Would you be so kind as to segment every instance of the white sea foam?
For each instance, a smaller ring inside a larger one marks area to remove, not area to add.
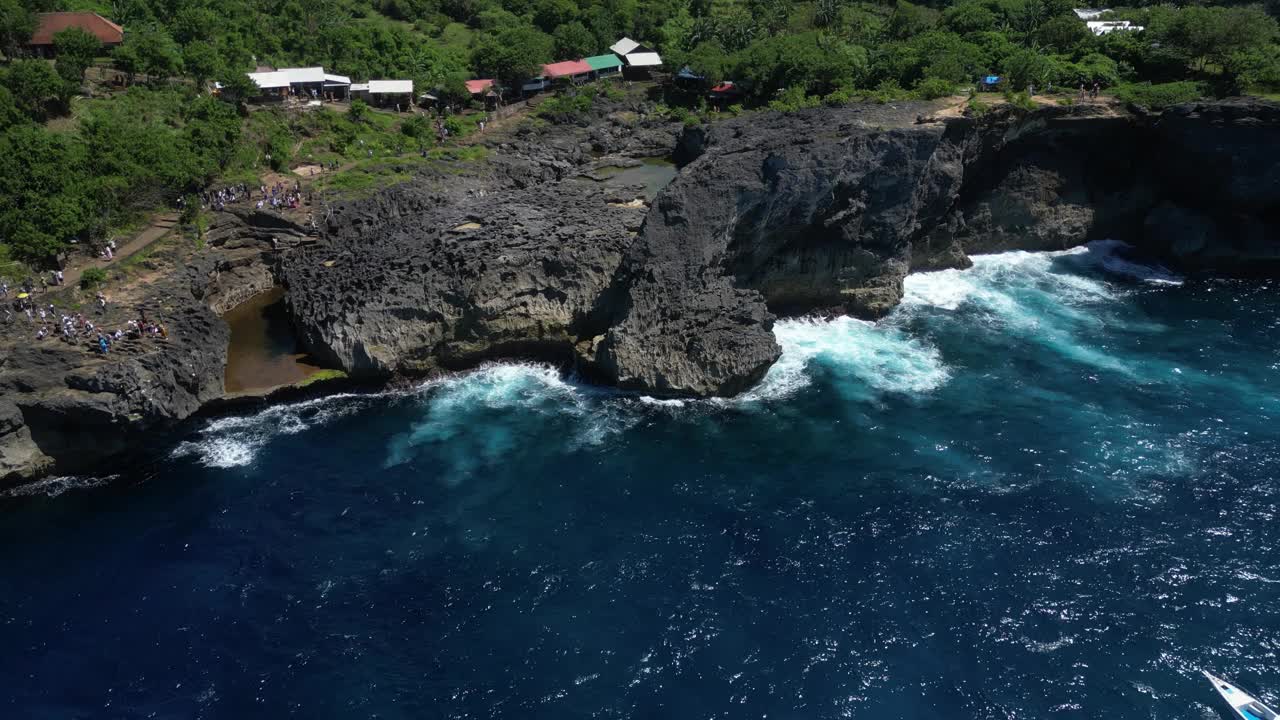
[[[1124,289],[1105,279],[1105,273],[1162,285],[1181,281],[1166,270],[1124,260],[1122,243],[1100,242],[1066,251],[1047,253],[1013,252],[975,257],[972,269],[913,274],[906,279],[903,305],[880,324],[850,318],[785,320],[774,325],[782,355],[760,384],[735,400],[702,402],[627,395],[581,386],[550,366],[524,363],[490,364],[468,373],[430,381],[407,394],[420,398],[423,419],[389,441],[385,464],[391,466],[411,462],[419,445],[449,445],[455,474],[462,474],[503,458],[522,443],[531,417],[538,422],[563,422],[569,447],[601,444],[653,412],[681,414],[783,399],[810,385],[818,370],[834,375],[836,390],[856,400],[873,400],[889,394],[923,397],[945,385],[954,373],[929,339],[911,334],[917,314],[960,311],[977,313],[964,321],[989,325],[1000,333],[1015,332],[1077,361],[1104,369],[1129,372],[1123,363],[1078,335],[1103,322],[1097,308],[1115,300]],[[175,457],[194,456],[209,467],[231,468],[251,464],[261,448],[276,436],[300,432],[362,407],[365,396],[347,395],[273,407],[256,414],[215,419],[174,450]]]
[[[775,325],[774,332],[783,351],[780,359],[769,371],[761,384],[744,395],[743,400],[748,402],[786,397],[811,384],[813,363],[826,363],[851,382],[855,394],[870,395],[885,393],[924,394],[939,387],[951,376],[937,349],[889,324],[877,324],[846,317],[827,320],[805,319],[781,321]]]
[[[196,437],[179,443],[170,454],[173,458],[194,457],[205,467],[232,468],[251,464],[262,447],[279,435],[295,434],[358,410],[368,396],[349,394],[341,394],[294,403],[269,407],[256,414],[217,418],[209,421],[196,432]]]
[[[439,380],[424,387],[422,397],[424,417],[406,432],[397,435],[390,441],[385,465],[389,467],[409,462],[417,455],[417,446],[436,445],[447,447],[454,476],[460,476],[490,463],[499,462],[523,442],[522,435],[532,430],[531,422],[538,424],[567,420],[565,442],[571,447],[601,444],[636,420],[620,403],[610,402],[608,394],[583,387],[566,379],[552,366],[523,363],[488,364],[472,372]]]
[[[116,479],[120,475],[108,475],[106,476],[60,476],[47,478],[34,482],[25,484],[0,492],[0,497],[17,497],[43,495],[51,498],[59,496],[68,491],[98,487]]]

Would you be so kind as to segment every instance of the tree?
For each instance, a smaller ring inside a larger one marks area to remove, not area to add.
[[[790,0],[748,0],[748,9],[760,28],[771,34],[777,34],[783,32],[787,26],[791,4]]]
[[[997,23],[996,15],[981,2],[969,1],[954,5],[943,12],[943,25],[952,31],[962,34],[992,30],[996,29]]]
[[[183,55],[183,63],[186,73],[195,83],[198,90],[203,90],[210,79],[217,76],[221,72],[222,63],[217,51],[210,43],[203,41],[194,41],[186,46]]]
[[[22,111],[15,102],[13,95],[7,87],[0,85],[0,131],[27,120]]]
[[[551,60],[554,44],[551,37],[529,26],[512,26],[481,37],[473,51],[472,62],[480,75],[498,79],[507,85],[538,74],[540,65]]]
[[[83,234],[88,224],[90,202],[88,197],[84,147],[75,135],[52,132],[37,124],[22,124],[9,128],[0,138],[0,237],[4,237],[19,258],[34,262],[48,262],[65,247],[68,240]]]
[[[464,105],[471,100],[472,95],[466,84],[466,78],[461,74],[455,73],[449,75],[440,88],[442,99],[451,104]]]
[[[84,72],[92,63],[102,48],[102,44],[97,37],[77,26],[57,32],[53,37],[57,57],[56,66],[58,73],[64,80],[77,85],[83,81]]]
[[[829,27],[835,25],[839,19],[841,6],[841,0],[817,0],[814,13],[814,18],[813,22],[816,27]]]
[[[888,30],[890,36],[895,39],[904,40],[923,33],[932,28],[936,22],[936,13],[930,9],[902,0],[898,0],[893,14],[890,19]]]
[[[1152,32],[1164,47],[1181,55],[1189,66],[1204,73],[1210,66],[1224,67],[1229,57],[1238,53],[1259,50],[1274,43],[1277,35],[1277,21],[1255,7],[1235,8],[1191,6],[1167,13],[1152,13]]]
[[[258,95],[260,91],[256,83],[243,72],[232,71],[221,74],[219,97],[224,101],[239,108],[248,100]]]
[[[534,6],[533,15],[533,22],[537,27],[545,32],[549,33],[558,27],[575,19],[578,14],[578,6],[571,0],[537,0]]]
[[[179,48],[167,31],[157,25],[151,25],[134,30],[126,35],[124,43],[116,48],[113,55],[117,67],[132,78],[139,74],[147,75],[153,82],[174,76],[180,71],[182,60]]]
[[[37,20],[35,14],[20,0],[0,0],[0,49],[7,58],[13,58],[18,50],[30,39],[37,26]]]
[[[1021,48],[1005,59],[1002,68],[1004,73],[1014,89],[1019,91],[1025,89],[1032,84],[1043,86],[1046,82],[1056,79],[1052,60],[1043,53],[1033,49]]]
[[[867,54],[863,48],[825,37],[814,31],[797,35],[781,35],[756,42],[735,56],[731,64],[734,79],[742,81],[750,88],[752,96],[759,100],[772,100],[780,90],[795,88],[808,95],[823,96],[843,86],[855,85],[867,76]]]
[[[574,21],[559,26],[553,35],[556,55],[559,58],[581,58],[595,54],[597,46],[595,36],[580,22]]]
[[[51,66],[41,60],[17,60],[12,62],[4,76],[4,83],[12,93],[15,105],[27,116],[41,122],[48,116],[50,109],[64,109],[70,96],[67,84]]]
[[[1085,24],[1072,14],[1058,16],[1045,21],[1039,27],[1036,33],[1037,40],[1043,45],[1057,52],[1068,53],[1091,40],[1092,35]]]

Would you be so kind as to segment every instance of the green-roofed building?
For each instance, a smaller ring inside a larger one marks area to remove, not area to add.
[[[613,74],[621,71],[623,64],[622,60],[612,53],[584,58],[584,62],[588,64],[591,68],[595,77],[601,77]]]

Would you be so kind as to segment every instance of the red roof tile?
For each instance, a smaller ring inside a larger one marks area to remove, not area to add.
[[[578,60],[547,64],[543,66],[543,71],[546,77],[551,78],[563,77],[589,73],[592,72],[592,68],[584,61]]]
[[[491,79],[475,79],[466,81],[466,86],[469,92],[474,95],[479,94],[492,87],[495,81]]]
[[[39,23],[28,44],[35,45],[49,45],[53,43],[53,36],[60,31],[73,27],[78,27],[92,34],[105,44],[117,44],[123,41],[123,28],[95,13],[89,12],[57,12],[53,13],[40,13]]]

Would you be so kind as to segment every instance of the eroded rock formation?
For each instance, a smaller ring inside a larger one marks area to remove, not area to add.
[[[275,257],[266,245],[277,232],[299,235],[301,228],[273,228],[271,217],[230,219],[217,248],[198,255],[153,292],[147,303],[162,303],[176,344],[103,358],[58,347],[9,344],[0,362],[0,479],[83,470],[147,439],[221,394],[227,331],[215,314],[282,277],[296,328],[313,355],[358,376],[378,379],[463,368],[491,358],[533,357],[574,366],[587,378],[647,393],[686,396],[732,395],[755,383],[780,355],[771,330],[776,315],[820,311],[879,317],[896,306],[908,271],[967,266],[970,252],[1060,249],[1098,238],[1123,239],[1186,270],[1273,274],[1280,269],[1280,105],[1240,100],[1182,106],[1154,116],[1099,105],[930,120],[927,105],[826,108],[785,115],[767,113],[690,130],[623,108],[582,127],[527,130],[493,143],[488,160],[419,179],[367,198],[326,206],[319,239]],[[671,153],[684,168],[650,206],[637,189],[599,184],[591,169],[609,152],[635,156]]]

